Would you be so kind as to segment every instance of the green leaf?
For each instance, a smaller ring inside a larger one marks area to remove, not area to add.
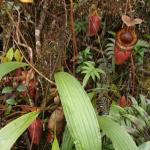
[[[105,73],[102,69],[98,68],[95,68],[95,63],[90,61],[86,62],[83,63],[86,65],[81,67],[82,71],[81,72],[82,74],[86,74],[83,80],[83,87],[86,85],[90,77],[91,77],[94,82],[96,81],[96,78],[100,79],[100,74],[105,74]]]
[[[114,51],[109,51],[105,54],[108,56],[113,56],[114,55]]]
[[[81,67],[82,69],[83,70],[87,72],[88,72],[89,69],[90,71],[90,67],[86,66]],[[81,73],[82,73],[82,72],[81,71]],[[84,73],[84,72],[83,71],[83,73]]]
[[[17,91],[20,92],[22,92],[27,91],[27,87],[25,85],[21,84],[17,87]]]
[[[144,34],[143,37],[147,39],[150,39],[150,34]]]
[[[86,74],[83,80],[83,85],[81,86],[85,87],[89,80],[90,76],[89,74]]]
[[[6,54],[6,56],[8,59],[8,61],[12,61],[14,53],[13,48],[10,48]]]
[[[70,134],[67,126],[66,125],[65,130],[63,134],[63,137],[62,146],[61,150],[72,150],[72,148],[74,144],[73,140]]]
[[[60,150],[58,141],[56,136],[55,136],[52,146],[52,150]]]
[[[8,93],[12,93],[13,89],[12,87],[8,86],[6,87],[4,87],[2,91],[2,94]]]
[[[141,106],[146,112],[147,107],[146,100],[146,99],[144,95],[140,94]]]
[[[92,92],[87,93],[91,101],[93,99],[96,93],[92,91]]]
[[[132,101],[132,105],[137,106],[138,106],[138,104],[135,98],[131,96],[128,96],[128,98]]]
[[[96,77],[95,74],[95,70],[92,70],[94,71],[90,73],[91,76],[93,81],[95,82]]]
[[[113,50],[114,52],[114,47],[108,47],[104,50],[107,52],[106,54],[109,52],[113,52],[114,54]]]
[[[142,47],[149,48],[150,46],[150,44],[146,41],[142,40],[138,40],[138,41],[135,46],[136,47]]]
[[[22,58],[22,56],[19,50],[17,48],[14,54],[14,57],[17,62],[21,62]]]
[[[12,106],[10,105],[9,104],[5,112],[5,115],[9,115],[10,114],[12,110]]]
[[[122,113],[120,114],[125,114],[126,112],[123,108],[118,105],[114,104],[112,104],[110,108],[110,114],[113,114],[111,115],[116,114]]]
[[[95,74],[95,76],[99,79],[100,79],[100,75],[96,69]]]
[[[85,70],[80,73],[82,74],[89,74],[89,71],[87,70]]]
[[[149,119],[150,118],[146,111],[141,107],[139,106],[133,106],[133,107],[145,121],[147,124]]]
[[[96,70],[97,72],[105,75],[106,74],[102,69],[98,68]]]
[[[26,114],[18,118],[7,124],[4,128],[0,129],[0,149],[3,150],[10,150],[13,145],[20,136],[29,126],[37,117],[39,113],[40,112],[32,112],[27,114]]]
[[[101,141],[100,130],[98,124],[97,118],[95,112],[93,108],[90,100],[87,94],[82,87],[78,81],[72,76],[64,72],[60,72],[55,74],[55,79],[58,90],[61,100],[65,116],[67,123],[68,128],[71,135],[75,144],[77,150],[101,150]]]
[[[103,131],[111,140],[115,149],[116,150],[137,150],[137,147],[135,143],[131,137],[126,131],[125,129],[111,119],[110,118],[109,116],[99,116],[98,119],[100,127]]]
[[[119,89],[116,84],[111,84],[111,89],[114,93],[116,97],[117,96],[119,99],[121,97],[121,93],[120,93]]]
[[[24,63],[17,62],[13,61],[14,62],[8,62],[0,64],[0,80],[6,75],[12,71],[18,68],[28,66],[28,64]]]
[[[7,104],[12,105],[16,105],[18,103],[12,98],[8,99],[6,101]]]
[[[106,49],[108,47],[112,47],[113,48],[114,47],[114,43],[109,43],[106,45]]]
[[[108,31],[108,33],[114,37],[116,36],[116,33],[112,31]]]
[[[144,120],[138,118],[132,115],[128,114],[125,114],[122,116],[128,119],[135,124],[138,129],[142,129],[145,125],[145,124]]]
[[[115,38],[109,38],[107,39],[113,43],[115,43]]]
[[[150,141],[144,143],[138,147],[138,150],[149,150],[150,148]]]
[[[8,58],[3,56],[0,56],[1,63],[3,63],[8,62]]]

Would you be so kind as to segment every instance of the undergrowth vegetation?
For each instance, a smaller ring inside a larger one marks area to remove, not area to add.
[[[124,0],[120,1],[112,0],[108,1],[102,0],[74,0],[41,0],[8,0],[0,2],[0,87],[0,150],[33,150],[35,149],[42,150],[150,150],[150,47],[150,4],[148,0]]]

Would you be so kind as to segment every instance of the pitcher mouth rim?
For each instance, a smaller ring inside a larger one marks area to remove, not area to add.
[[[136,32],[134,30],[126,28],[122,29],[121,30],[117,32],[116,37],[116,45],[120,48],[124,50],[125,49],[132,49],[137,42],[138,38]],[[132,37],[132,41],[131,42],[127,44],[122,41],[121,39],[121,35],[126,32],[129,32],[130,33]]]

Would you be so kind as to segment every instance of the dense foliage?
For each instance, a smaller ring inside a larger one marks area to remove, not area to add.
[[[150,150],[150,145],[150,61],[150,4],[149,0],[111,0],[107,1],[103,0],[54,0],[6,0],[0,2],[0,97],[0,149],[4,150],[15,149],[23,150],[26,149],[79,150]]]

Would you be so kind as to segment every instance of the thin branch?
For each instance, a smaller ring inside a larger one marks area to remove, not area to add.
[[[26,40],[25,39],[20,31],[21,30],[18,30],[18,34],[20,35],[22,39],[25,44],[19,42],[19,44],[14,38],[14,40],[20,51],[25,60],[30,66],[33,70],[46,80],[50,83],[54,85],[55,85],[55,83],[49,79],[34,67],[32,62],[30,59],[30,63],[28,60],[25,56],[20,47],[21,46],[22,46],[26,47],[29,51],[30,53],[33,52],[29,50],[31,50],[27,44]],[[15,21],[13,19],[9,12],[7,10],[7,13],[12,22],[16,28],[17,30],[17,25]]]
[[[23,53],[19,45],[15,39],[15,42],[19,49],[25,60],[36,73],[38,74],[50,83],[54,85],[55,85],[55,83],[49,79],[38,70],[33,66],[34,65],[30,63]]]
[[[38,26],[35,27],[35,36],[36,46],[36,50],[37,56],[40,56],[41,52],[41,36],[40,38],[41,34],[41,31],[43,27],[45,21],[46,15],[46,13],[48,9],[49,0],[45,0],[43,6],[43,10],[41,12],[40,16],[40,20]]]
[[[132,92],[132,95],[136,94],[135,93],[135,70],[136,70],[134,62],[133,55],[131,53],[131,64],[132,78],[132,83],[131,81],[132,86],[131,84],[132,90],[131,88]]]
[[[62,0],[64,9],[64,13],[65,17],[64,22],[65,33],[67,34],[67,25],[68,27],[67,21],[68,23],[67,14],[67,8],[66,1],[64,0]],[[66,59],[66,46],[64,49],[64,63],[70,74],[71,73],[72,75],[72,73],[67,64]],[[68,41],[68,43],[69,43],[69,42]]]
[[[33,64],[33,54],[32,49],[27,43],[27,42],[24,37],[20,31],[19,26],[19,24],[15,22],[13,18],[10,13],[6,10],[6,12],[8,15],[13,24],[16,28],[16,33],[18,42],[20,45],[21,46],[22,46],[28,49],[29,53],[30,63]],[[20,36],[25,44],[21,43],[20,40],[19,36]]]
[[[77,59],[78,53],[76,39],[75,31],[74,22],[74,11],[73,13],[74,8],[73,4],[73,0],[70,0],[70,14],[71,28],[72,37],[73,45],[73,50],[74,48],[73,54],[73,58],[74,56],[73,61],[74,59],[73,70],[75,74],[75,60]]]

